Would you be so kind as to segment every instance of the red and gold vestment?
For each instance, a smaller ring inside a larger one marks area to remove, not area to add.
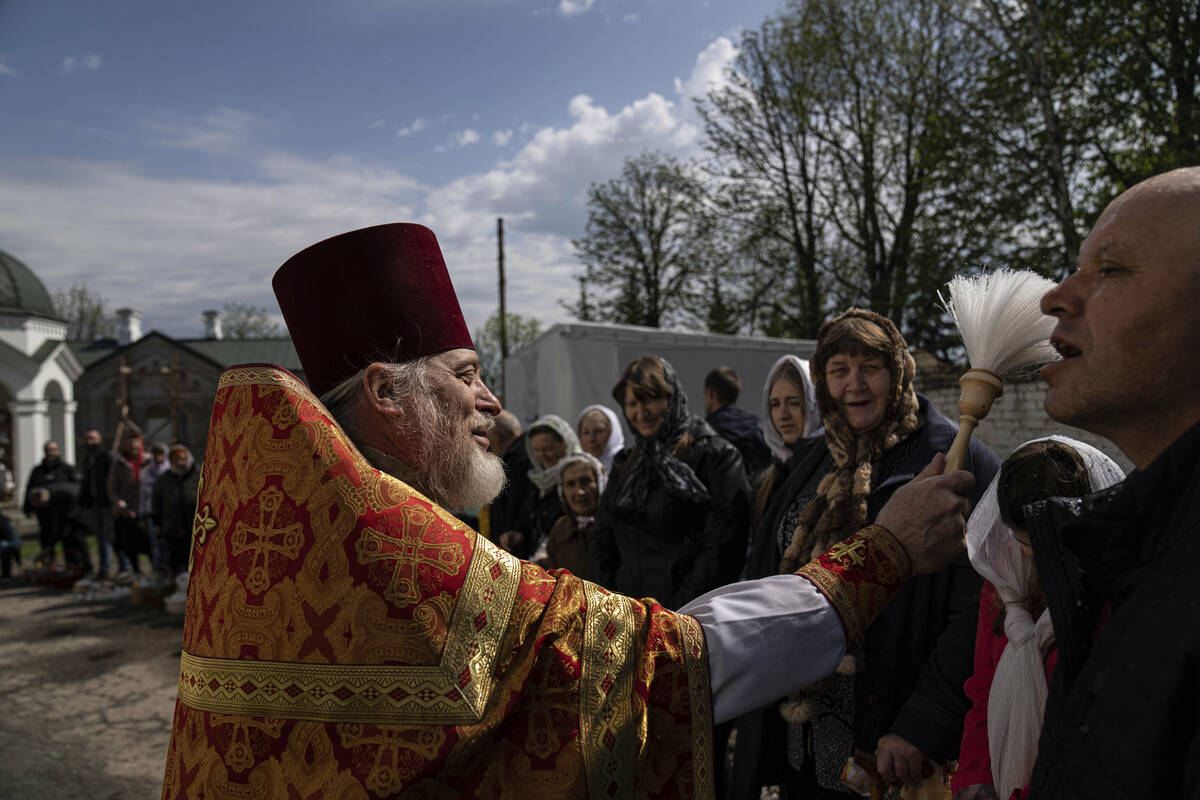
[[[275,366],[234,367],[222,376],[213,411],[193,532],[192,559],[178,696],[163,788],[163,798],[278,798],[641,797],[712,797],[711,703],[703,635],[695,619],[614,594],[564,572],[547,572],[504,553],[404,483],[371,467],[300,380]]]

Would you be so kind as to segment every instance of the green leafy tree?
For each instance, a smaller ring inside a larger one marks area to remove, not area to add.
[[[221,317],[222,335],[227,339],[258,339],[279,337],[285,334],[277,322],[273,321],[267,308],[236,302],[226,302],[223,307]]]
[[[107,302],[99,293],[92,290],[82,283],[77,283],[67,288],[59,288],[52,293],[51,300],[56,314],[68,324],[67,339],[71,341],[90,342],[97,339],[115,337],[117,329],[117,321],[114,313],[109,310]]]

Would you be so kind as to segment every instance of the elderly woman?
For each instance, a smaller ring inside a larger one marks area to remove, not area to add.
[[[559,494],[566,512],[552,525],[547,542],[547,555],[542,564],[548,569],[564,568],[581,578],[589,579],[588,550],[591,530],[594,525],[600,497],[606,484],[606,473],[600,461],[591,454],[585,452],[564,457],[559,464]]]
[[[700,418],[689,414],[687,400],[672,366],[660,357],[644,356],[629,364],[614,388],[613,396],[623,407],[635,444],[618,454],[602,499],[589,553],[593,579],[611,589],[637,597],[651,596],[672,610],[711,589],[737,579],[744,559],[749,504],[746,480],[739,453]]]
[[[1037,748],[1050,677],[1057,660],[1053,625],[1039,584],[1023,510],[1029,504],[1052,497],[1081,497],[1120,482],[1125,477],[1119,466],[1095,448],[1067,437],[1054,436],[1025,443],[1008,457],[969,520],[966,537],[968,555],[977,572],[986,579],[981,596],[974,659],[974,673],[963,686],[973,705],[966,716],[957,769],[951,785],[956,800],[1015,800],[1026,797]]]
[[[757,531],[758,524],[776,491],[781,487],[798,460],[793,458],[795,450],[804,439],[820,431],[821,426],[814,387],[810,378],[808,362],[793,355],[784,355],[770,369],[764,387],[764,438],[772,454],[773,462],[761,475],[756,492],[751,531]]]
[[[518,512],[519,528],[503,533],[500,538],[500,545],[520,557],[540,561],[546,556],[545,548],[550,529],[563,512],[558,490],[559,475],[558,464],[565,456],[582,452],[577,436],[568,422],[556,415],[550,414],[538,418],[529,429],[524,441],[531,468],[526,472],[531,484],[525,497],[520,499]]]
[[[758,798],[761,784],[782,784],[784,797],[831,798],[848,796],[840,774],[856,750],[874,754],[879,773],[891,783],[919,784],[927,763],[955,758],[968,702],[961,688],[970,671],[980,580],[964,554],[947,569],[911,580],[849,653],[832,677],[739,720],[734,772],[735,796]],[[952,444],[957,429],[912,387],[915,365],[904,340],[891,321],[870,311],[851,309],[821,327],[810,368],[825,434],[811,439],[793,457],[796,463],[764,513],[746,571],[753,578],[788,572],[874,519],[888,497]],[[972,443],[965,468],[976,474],[975,502],[996,472],[998,459],[977,442]]]
[[[595,404],[587,407],[580,413],[577,423],[578,434],[583,450],[598,459],[601,463],[606,473],[611,470],[612,462],[616,455],[624,446],[624,436],[615,412],[603,405]]]

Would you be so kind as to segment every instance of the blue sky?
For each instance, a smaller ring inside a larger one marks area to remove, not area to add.
[[[569,242],[583,232],[587,186],[616,175],[624,158],[649,148],[687,157],[698,153],[701,134],[690,98],[703,93],[735,55],[738,35],[778,10],[778,0],[273,0],[182,2],[172,0],[0,0],[0,247],[30,265],[51,289],[83,281],[116,307],[131,306],[143,314],[143,327],[178,336],[201,335],[201,311],[238,300],[278,310],[268,285],[275,268],[294,252],[331,234],[388,221],[420,221],[436,231],[472,330],[496,308],[495,218],[505,216],[510,309],[551,323],[567,317],[557,301],[575,299],[578,265]]]

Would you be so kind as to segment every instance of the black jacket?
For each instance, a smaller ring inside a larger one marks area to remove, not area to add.
[[[86,509],[109,508],[110,504],[107,489],[108,476],[113,463],[117,456],[108,449],[99,448],[86,455],[82,465],[82,475],[79,502],[80,507]]]
[[[1122,483],[1079,501],[1053,500],[1027,507],[1027,522],[1056,635],[1059,658],[1052,680],[1030,793],[1039,800],[1078,798],[1200,798],[1200,552],[1200,428],[1199,424],[1175,441],[1146,470],[1133,472]]]
[[[745,471],[748,476],[755,476],[773,462],[772,454],[764,439],[759,420],[755,416],[736,406],[727,405],[707,415],[706,421],[718,434],[736,447],[742,458]]]
[[[525,433],[511,443],[502,457],[505,467],[507,482],[503,490],[490,504],[490,537],[495,542],[502,533],[511,530],[523,530],[522,504],[526,502],[529,492],[534,488],[527,474],[530,464],[525,445]]]
[[[710,504],[695,504],[669,496],[656,474],[652,476],[645,509],[639,514],[625,515],[616,510],[616,501],[624,482],[626,467],[635,452],[631,447],[620,452],[614,460],[611,477],[602,498],[589,548],[589,558],[593,580],[612,590],[635,597],[653,597],[667,608],[676,609],[703,593],[737,579],[744,563],[749,511],[748,489],[741,458],[736,449],[698,418],[693,418],[692,430],[694,438],[687,452],[676,455],[689,466],[711,494]]]
[[[953,759],[958,752],[964,716],[970,706],[962,684],[972,674],[980,580],[964,552],[948,567],[937,573],[912,577],[868,630],[865,637],[865,670],[856,675],[855,746],[874,753],[878,739],[889,732],[897,734],[937,761]],[[785,752],[786,727],[774,704],[739,718],[735,771],[735,797],[758,797],[759,785],[781,782],[780,769],[788,769]],[[753,579],[778,573],[779,551],[774,532],[792,500],[811,479],[829,450],[823,436],[798,442],[791,475],[775,495],[756,533],[746,574]],[[894,491],[924,469],[935,453],[948,451],[958,427],[940,414],[924,396],[918,395],[921,413],[926,417],[916,449],[902,462],[897,473],[883,480],[868,496],[868,519],[873,521]],[[971,504],[977,503],[998,470],[999,459],[981,443],[972,440],[965,468],[977,478]]]
[[[60,459],[56,459],[51,462],[44,459],[32,469],[27,484],[22,510],[27,514],[37,511],[30,501],[30,490],[37,488],[44,488],[50,491],[51,499],[49,507],[62,508],[67,511],[74,505],[79,488],[79,477],[74,466]]]

